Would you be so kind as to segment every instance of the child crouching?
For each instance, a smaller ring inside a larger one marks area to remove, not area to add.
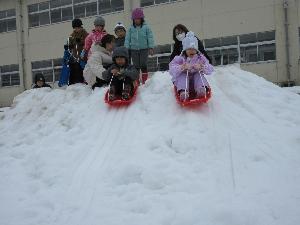
[[[108,70],[103,72],[103,79],[110,83],[109,90],[109,101],[114,101],[119,95],[124,100],[128,100],[133,94],[133,89],[134,85],[133,84],[139,77],[139,72],[134,66],[129,64],[129,58],[128,51],[126,47],[117,47],[114,51],[112,56],[113,62],[112,66]]]
[[[170,63],[169,67],[169,71],[172,77],[172,80],[178,91],[181,101],[187,101],[190,97],[190,92],[196,92],[196,98],[202,97],[206,95],[206,88],[210,86],[207,81],[203,75],[209,75],[213,72],[213,67],[202,53],[199,52],[198,47],[198,41],[193,32],[188,32],[186,36],[182,42],[183,46],[183,50],[180,56],[176,56]]]

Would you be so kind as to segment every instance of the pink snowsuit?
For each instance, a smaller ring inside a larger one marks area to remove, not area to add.
[[[169,72],[172,77],[172,80],[178,91],[179,90],[190,90],[189,88],[190,83],[193,83],[194,89],[197,93],[201,92],[201,88],[205,86],[209,86],[209,85],[205,77],[203,76],[200,77],[200,73],[204,75],[210,75],[213,71],[213,67],[206,58],[203,54],[198,54],[194,56],[192,57],[194,58],[189,58],[182,56],[177,56],[170,62],[169,67]],[[187,71],[183,71],[182,69],[182,65],[186,63],[190,64],[191,68],[188,72],[188,81],[186,80],[187,76]],[[203,68],[199,71],[194,68],[195,64],[199,64],[203,65]]]
[[[96,43],[100,43],[102,39],[107,33],[105,30],[100,31],[96,30],[92,30],[92,32],[86,37],[85,42],[84,48],[87,53],[88,51],[88,57],[89,57],[91,53],[90,51],[92,44]]]

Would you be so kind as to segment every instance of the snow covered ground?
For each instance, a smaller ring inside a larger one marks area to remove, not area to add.
[[[208,103],[193,109],[181,108],[175,101],[169,74],[157,72],[140,90],[136,102],[127,108],[109,108],[103,103],[104,89],[90,90],[87,86],[75,85],[63,90],[40,89],[27,91],[17,97],[13,106],[0,115],[0,224],[7,225],[300,225],[300,99],[298,95],[278,87],[253,74],[240,70],[236,65],[217,69],[209,79],[213,92],[213,96]]]
[[[300,94],[300,86],[294,86],[292,87],[285,87],[283,88],[297,94]]]

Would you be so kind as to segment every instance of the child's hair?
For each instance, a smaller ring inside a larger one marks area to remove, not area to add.
[[[141,20],[141,25],[140,26],[142,27],[145,21],[144,18],[140,18]],[[133,26],[136,27],[136,26],[134,22],[134,19],[133,21]]]
[[[106,44],[113,42],[115,40],[115,36],[110,34],[106,34],[102,39],[100,43],[100,46],[105,48],[106,46]]]

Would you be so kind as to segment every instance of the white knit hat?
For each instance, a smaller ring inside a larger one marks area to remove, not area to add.
[[[198,52],[198,39],[197,39],[192,31],[189,31],[186,35],[184,39],[182,40],[183,50],[184,51],[191,48],[197,50]]]
[[[116,33],[116,30],[121,28],[125,30],[126,32],[125,26],[120,22],[118,22],[115,27],[114,30]]]

